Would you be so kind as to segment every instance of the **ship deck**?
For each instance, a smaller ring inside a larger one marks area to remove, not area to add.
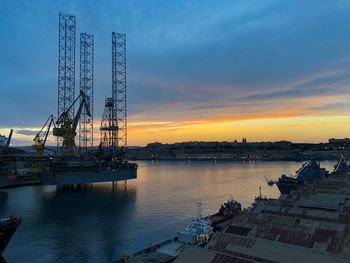
[[[86,184],[106,182],[111,182],[124,181],[138,178],[137,177],[137,169],[132,169],[126,168],[128,169],[115,169],[107,170],[109,169],[98,171],[93,170],[89,171],[73,171],[59,172],[52,174],[47,174],[42,176],[42,181],[43,185],[67,185]]]
[[[244,212],[235,217],[223,231],[215,233],[205,248],[187,246],[174,262],[201,262],[205,263],[228,262],[320,262],[350,262],[350,172],[346,171],[341,175],[333,175],[314,184],[306,185],[287,195],[283,195],[278,199],[269,199],[267,204],[258,206],[253,212]]]

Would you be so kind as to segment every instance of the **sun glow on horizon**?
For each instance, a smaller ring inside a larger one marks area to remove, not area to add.
[[[183,121],[137,121],[130,120],[128,126],[128,145],[135,146],[143,146],[151,142],[171,143],[187,141],[230,141],[239,140],[244,137],[248,138],[248,141],[268,141],[289,140],[295,142],[326,142],[329,138],[336,137],[342,138],[350,136],[346,133],[350,128],[350,116],[345,115],[343,116],[315,116],[280,118],[268,118],[237,120],[227,119],[222,119]],[[13,146],[26,146],[31,145],[35,134],[41,128],[35,127],[17,128],[14,131],[12,142]],[[95,121],[94,143],[95,147],[99,144],[100,136],[99,128],[100,120]],[[48,145],[55,145],[55,139],[51,134],[48,139]],[[9,128],[0,128],[0,134],[5,135],[9,134]]]

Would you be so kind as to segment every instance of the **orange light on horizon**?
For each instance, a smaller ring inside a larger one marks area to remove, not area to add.
[[[249,141],[267,141],[288,140],[298,142],[324,142],[333,137],[338,137],[340,138],[349,137],[348,130],[350,130],[350,116],[346,115],[340,116],[322,116],[284,117],[291,113],[287,111],[279,113],[282,117],[273,116],[266,118],[259,118],[257,115],[250,119],[228,119],[230,118],[186,121],[135,121],[131,119],[128,126],[128,145],[137,145],[141,146],[153,142],[172,143],[186,141],[228,141],[239,140],[244,137],[247,137]],[[14,128],[15,132],[13,139],[13,145],[31,145],[34,135],[27,135],[16,133],[16,130],[24,129],[35,132],[39,128]],[[94,135],[94,145],[97,146],[100,140],[99,123],[96,119]],[[55,145],[55,137],[49,136],[48,141],[48,145]],[[9,129],[1,128],[0,134],[8,135]]]

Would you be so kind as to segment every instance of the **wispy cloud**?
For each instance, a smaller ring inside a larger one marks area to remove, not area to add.
[[[248,1],[193,1],[189,0],[171,1],[133,1],[111,0],[100,2],[91,0],[65,1],[34,0],[30,2],[22,0],[15,1],[5,0],[0,11],[0,32],[7,40],[0,43],[0,48],[7,51],[0,54],[0,82],[0,127],[17,127],[17,136],[32,136],[34,132],[26,128],[31,126],[35,130],[42,126],[48,115],[57,111],[57,67],[58,13],[62,12],[77,15],[77,35],[81,32],[95,33],[95,120],[101,119],[105,97],[111,95],[110,31],[127,32],[128,58],[128,106],[130,131],[134,132],[145,129],[149,135],[157,131],[165,133],[163,140],[185,138],[188,130],[198,129],[200,134],[208,130],[206,125],[215,121],[228,123],[268,119],[295,121],[293,118],[313,116],[345,116],[350,114],[346,106],[349,101],[350,73],[350,5],[345,1]],[[152,141],[153,137],[146,138],[135,132],[136,140],[139,143]],[[232,131],[226,128],[217,133],[218,139],[229,135]],[[78,66],[77,62],[76,91],[79,85]],[[300,130],[307,126],[290,123]]]
[[[17,130],[19,129],[15,130],[15,133],[18,134],[23,135],[34,136],[41,130],[37,130],[21,129]]]

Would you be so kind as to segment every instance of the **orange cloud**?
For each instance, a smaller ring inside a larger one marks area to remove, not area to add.
[[[349,95],[334,94],[329,96],[321,95],[306,97],[284,99],[280,101],[265,99],[254,102],[246,101],[225,105],[221,107],[192,109],[188,114],[183,106],[172,104],[169,109],[165,108],[161,111],[130,115],[128,123],[128,131],[129,145],[144,145],[151,142],[158,141],[168,143],[193,140],[218,141],[225,140],[229,141],[246,137],[251,141],[270,140],[286,140],[316,142],[324,141],[332,137],[347,137],[347,131],[350,127],[350,113],[346,110],[332,109],[333,106],[348,105]],[[14,144],[21,145],[28,145],[32,143],[33,136],[28,133],[26,134],[15,133],[13,137]],[[94,144],[98,146],[100,139],[100,134],[99,130],[100,120],[95,118]],[[48,144],[55,145],[55,139],[52,135],[48,139]],[[36,127],[16,128],[35,131],[41,128]],[[0,134],[8,134],[8,129],[0,129]],[[178,108],[178,112],[172,110]]]

